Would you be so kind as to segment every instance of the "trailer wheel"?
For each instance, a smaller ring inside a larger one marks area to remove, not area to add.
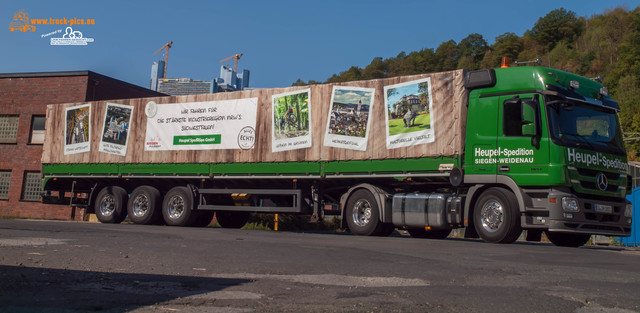
[[[545,231],[546,236],[551,242],[557,246],[568,247],[578,247],[582,246],[588,242],[592,235],[586,234],[565,233],[559,232],[553,232]]]
[[[128,215],[131,221],[137,224],[141,224],[145,225],[157,223],[161,216],[160,208],[161,200],[161,194],[156,188],[149,186],[140,186],[133,190],[130,196],[127,208]]]
[[[518,204],[514,194],[502,188],[495,187],[488,189],[482,193],[475,205],[473,214],[475,227],[478,234],[484,241],[495,243],[511,243],[518,239],[522,231],[520,223]]]
[[[379,221],[379,209],[378,204],[372,193],[365,189],[359,189],[352,193],[347,202],[347,205],[345,215],[350,232],[356,235],[371,236],[381,235],[385,229],[385,224]]]
[[[173,187],[165,196],[162,207],[162,215],[167,225],[172,226],[191,226],[194,222],[197,215],[193,207],[194,201],[193,196],[189,188],[184,186]]]
[[[103,188],[97,195],[94,208],[95,213],[98,220],[103,223],[120,223],[126,218],[127,212],[126,206],[127,200],[127,192],[122,188],[118,186],[108,186]]]
[[[409,229],[407,230],[410,235],[415,238],[432,239],[444,239],[448,237],[452,230],[450,229],[440,229],[428,230],[420,228],[416,228],[418,229]]]
[[[224,228],[233,228],[238,229],[243,227],[247,222],[249,220],[250,214],[249,212],[240,212],[220,211],[216,211],[216,219],[220,226]]]

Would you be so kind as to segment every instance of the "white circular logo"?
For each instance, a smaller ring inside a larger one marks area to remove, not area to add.
[[[157,104],[153,101],[149,101],[146,105],[145,109],[145,113],[148,118],[151,118],[155,116],[157,112]]]
[[[253,127],[247,126],[246,126],[239,132],[238,139],[238,144],[240,148],[245,150],[253,148],[255,141],[255,131]]]

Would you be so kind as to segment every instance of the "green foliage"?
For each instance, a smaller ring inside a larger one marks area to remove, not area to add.
[[[460,42],[457,46],[458,64],[457,68],[472,70],[478,68],[486,53],[489,48],[487,41],[483,37],[483,36],[477,33],[473,33],[468,36],[462,40]]]
[[[549,50],[553,49],[557,43],[562,42],[569,44],[573,43],[576,38],[581,35],[585,27],[584,21],[576,16],[575,12],[562,8],[553,10],[536,22],[533,28],[525,33],[525,36],[529,36]]]
[[[295,137],[308,134],[310,125],[309,120],[309,108],[308,93],[305,92],[279,97],[274,100],[274,126],[275,133],[278,140],[287,137]]]
[[[457,43],[453,39],[442,43],[435,49],[428,48],[407,53],[403,51],[396,56],[388,58],[376,57],[364,69],[354,66],[348,70],[332,76],[326,82],[342,82],[365,79],[372,79],[460,69],[472,70],[482,68],[499,68],[502,57],[508,57],[512,60],[528,61],[542,58],[544,66],[556,68],[588,77],[604,76],[604,85],[609,88],[612,97],[620,103],[621,111],[619,115],[625,132],[640,133],[640,7],[630,10],[623,8],[615,8],[587,18],[577,17],[575,12],[560,8],[551,11],[541,18],[522,37],[508,31],[496,37],[494,43],[489,45],[480,34],[472,33]],[[626,142],[630,160],[637,160],[640,155],[640,140]],[[299,79],[294,85],[308,84]],[[640,137],[638,133],[632,137]]]

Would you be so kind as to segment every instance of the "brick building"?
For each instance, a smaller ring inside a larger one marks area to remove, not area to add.
[[[90,71],[71,71],[69,72],[49,72],[0,74],[0,217],[36,218],[68,220],[72,219],[79,220],[83,218],[85,212],[78,212],[66,206],[40,204],[41,180],[41,163],[42,145],[45,136],[44,125],[47,104],[83,102],[132,98],[163,96],[163,94]]]

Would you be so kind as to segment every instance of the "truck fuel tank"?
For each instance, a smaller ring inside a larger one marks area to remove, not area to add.
[[[401,193],[393,195],[392,206],[392,223],[397,226],[402,227],[410,227],[422,228],[426,226],[437,228],[449,228],[455,226],[461,225],[462,219],[463,197],[450,195],[441,193]]]

